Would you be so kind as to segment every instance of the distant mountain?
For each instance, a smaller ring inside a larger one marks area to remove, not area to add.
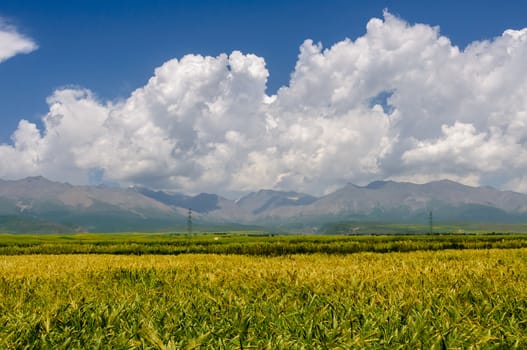
[[[6,181],[0,180],[0,215],[19,218],[36,223],[40,221],[74,228],[81,231],[118,231],[169,228],[179,222],[184,225],[184,217],[165,204],[142,195],[130,189],[126,189],[102,187],[78,186],[50,181],[42,177],[30,177],[25,179],[14,181]]]
[[[303,218],[304,221],[330,221],[346,219],[369,221],[400,222],[424,222],[431,210],[436,221],[483,221],[514,222],[527,221],[527,195],[508,191],[501,191],[488,187],[475,187],[467,186],[448,180],[442,180],[421,185],[410,183],[387,181],[375,181],[364,187],[350,184],[305,206],[284,207],[266,212],[267,219],[281,220],[286,222]]]
[[[135,187],[134,189],[139,193],[160,202],[173,207],[188,208],[200,213],[207,213],[214,210],[219,209],[219,202],[222,198],[217,195],[202,193],[196,196],[188,196],[183,194],[160,191],[155,191],[147,188]]]
[[[364,186],[349,184],[334,192],[319,198],[303,193],[268,190],[262,190],[248,194],[235,202],[215,195],[203,194],[193,197],[177,194],[170,195],[164,192],[143,193],[174,207],[193,208],[207,219],[260,225],[270,227],[314,228],[324,223],[346,220],[384,222],[425,223],[431,210],[436,221],[449,222],[527,222],[527,195],[508,191],[500,191],[490,187],[470,187],[446,179],[421,185],[411,183],[388,181],[376,181]]]
[[[334,192],[319,198],[306,194],[288,191],[262,190],[248,194],[235,201],[213,194],[204,193],[192,196],[137,187],[127,189],[98,186],[78,186],[50,181],[42,177],[32,177],[15,181],[0,180],[0,231],[15,232],[139,231],[160,230],[186,230],[188,209],[192,209],[193,221],[205,229],[241,227],[245,225],[274,228],[293,228],[311,232],[327,223],[352,222],[426,223],[431,210],[435,222],[485,222],[508,223],[527,222],[527,195],[509,191],[502,191],[489,187],[471,187],[447,180],[438,181],[422,184],[388,181],[375,181],[366,186],[347,185]]]
[[[137,187],[134,189],[143,195],[158,201],[182,213],[191,208],[194,216],[210,223],[250,223],[255,220],[252,215],[233,201],[217,195],[213,194],[202,193],[195,196],[189,196],[178,193],[172,193],[161,191],[156,191],[145,188]]]
[[[251,193],[239,199],[237,203],[240,207],[245,209],[250,212],[257,215],[280,207],[289,206],[303,206],[308,205],[316,201],[316,197],[306,194],[294,192],[286,192],[270,190],[259,190],[261,191]]]

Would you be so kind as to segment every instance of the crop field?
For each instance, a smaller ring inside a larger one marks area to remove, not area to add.
[[[0,349],[61,349],[84,348],[120,349],[139,348],[166,349],[331,349],[379,348],[386,349],[527,348],[527,248],[505,249],[481,249],[445,250],[438,249],[380,253],[362,252],[351,254],[304,253],[280,255],[220,254],[193,254],[163,255],[93,254],[45,254],[45,249],[31,255],[29,251],[12,251],[12,255],[0,255]],[[83,237],[94,245],[100,237]],[[26,247],[42,247],[34,242]],[[58,237],[42,238],[57,241]],[[137,242],[147,238],[134,237]]]
[[[337,254],[346,254],[364,252],[405,252],[427,250],[462,249],[527,248],[527,234],[456,234],[434,235],[358,235],[354,236],[320,235],[283,235],[279,236],[265,235],[258,232],[244,232],[240,233],[219,233],[190,236],[183,234],[142,234],[138,233],[116,234],[90,234],[42,235],[0,234],[0,255],[39,254],[130,254],[134,255],[153,254],[159,255],[170,254],[229,254],[267,256],[278,256],[292,254],[310,254],[314,253]]]

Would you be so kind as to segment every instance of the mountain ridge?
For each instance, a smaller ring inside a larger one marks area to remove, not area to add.
[[[249,193],[237,200],[232,200],[213,193],[201,193],[195,196],[139,187],[124,188],[97,186],[79,186],[52,181],[40,176],[14,180],[0,180],[0,215],[9,218],[10,227],[24,218],[34,224],[40,222],[48,228],[56,227],[62,231],[70,227],[77,231],[177,230],[185,229],[190,208],[196,224],[211,227],[230,227],[234,225],[254,225],[271,228],[288,227],[292,228],[319,227],[324,224],[344,220],[390,222],[425,223],[429,212],[433,211],[435,221],[527,222],[527,194],[510,191],[503,191],[487,186],[476,187],[464,185],[447,179],[420,184],[387,180],[374,181],[364,186],[348,184],[328,194],[318,197],[305,193],[267,189]]]

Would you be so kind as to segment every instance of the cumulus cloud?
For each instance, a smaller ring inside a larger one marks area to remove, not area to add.
[[[443,136],[437,140],[427,140],[417,142],[414,148],[405,152],[402,157],[405,164],[410,165],[419,164],[423,166],[430,166],[430,170],[442,168],[448,172],[455,172],[455,168],[470,169],[477,172],[494,172],[506,166],[512,166],[516,160],[509,155],[515,154],[519,157],[525,159],[524,150],[510,137],[506,137],[495,131],[490,135],[484,132],[478,133],[474,125],[457,122],[452,126],[442,125]]]
[[[15,28],[6,23],[1,17],[0,19],[0,63],[18,54],[24,53],[28,53],[37,49],[36,43],[32,40],[17,32]]]
[[[236,51],[214,57],[190,55],[168,61],[156,69],[149,82],[123,101],[100,101],[90,90],[64,89],[57,91],[48,99],[49,111],[43,118],[44,130],[24,120],[12,136],[13,144],[0,146],[0,157],[9,161],[0,163],[0,176],[12,178],[38,173],[54,179],[83,183],[95,172],[102,174],[104,180],[189,192],[212,191],[225,194],[245,192],[262,188],[292,189],[319,194],[330,191],[348,182],[364,183],[381,178],[416,181],[449,178],[470,184],[484,184],[486,178],[500,179],[496,185],[507,187],[527,183],[523,175],[527,167],[527,77],[524,72],[527,55],[527,30],[506,30],[500,37],[474,43],[461,50],[440,34],[439,28],[423,24],[409,24],[385,11],[383,19],[370,19],[364,35],[354,40],[346,39],[327,48],[308,39],[303,43],[289,84],[272,96],[266,95],[267,71],[264,58]]]

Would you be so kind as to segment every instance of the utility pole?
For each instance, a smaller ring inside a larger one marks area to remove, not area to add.
[[[433,217],[432,210],[430,210],[429,213],[429,232],[431,236],[433,233]]]
[[[187,230],[188,236],[192,236],[192,211],[190,207],[188,210],[187,228]]]

